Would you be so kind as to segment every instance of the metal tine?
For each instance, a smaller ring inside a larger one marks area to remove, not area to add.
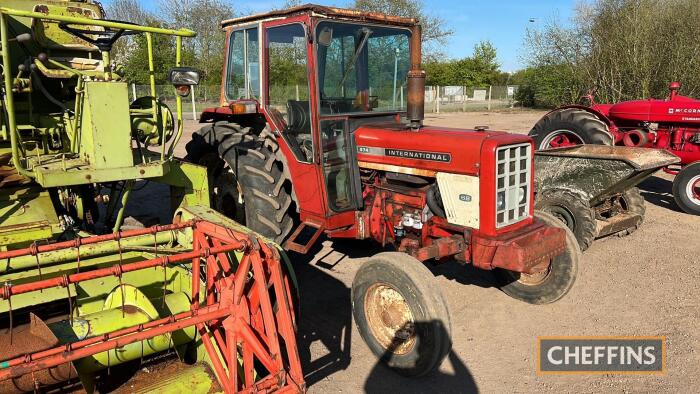
[[[39,280],[43,280],[42,269],[41,271],[41,266],[38,254],[38,246],[37,241],[34,241],[31,246],[30,248],[31,252],[35,257],[38,270],[39,278]],[[43,293],[43,289],[39,289],[40,293]]]
[[[81,244],[80,237],[77,237],[75,240],[76,247],[77,261],[77,273],[80,273],[81,262],[80,257],[80,248]]]
[[[9,324],[10,345],[14,344],[13,343],[13,312],[10,293],[9,293],[11,285],[8,281],[4,285],[6,289],[6,294],[8,294],[8,299],[7,297],[8,302]]]

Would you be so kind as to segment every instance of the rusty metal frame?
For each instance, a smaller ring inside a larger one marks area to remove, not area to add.
[[[176,224],[82,239],[81,245],[120,239],[167,230],[192,231],[193,244],[191,250],[135,262],[115,264],[109,267],[14,285],[7,284],[0,289],[0,299],[11,301],[11,296],[54,287],[64,287],[91,279],[122,275],[127,272],[192,262],[191,311],[176,314],[102,335],[64,344],[0,362],[0,381],[19,377],[52,368],[90,356],[193,326],[197,329],[220,385],[226,393],[269,391],[304,392],[305,386],[296,344],[292,298],[278,249],[249,234],[206,221],[194,220]],[[77,246],[75,241],[70,241],[0,253],[0,259]],[[233,252],[242,257],[233,259]],[[204,297],[200,301],[201,285]]]

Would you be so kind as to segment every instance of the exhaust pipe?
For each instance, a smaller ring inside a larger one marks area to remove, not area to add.
[[[407,118],[409,122],[409,127],[414,130],[418,130],[422,127],[424,116],[425,82],[426,76],[425,72],[421,67],[421,29],[420,25],[416,25],[412,28],[411,49],[411,68],[408,73],[407,82]]]

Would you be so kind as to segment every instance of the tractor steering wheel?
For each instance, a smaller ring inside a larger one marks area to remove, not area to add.
[[[97,47],[101,51],[110,51],[116,40],[123,36],[128,35],[140,34],[141,32],[132,30],[120,29],[115,29],[104,26],[104,30],[92,30],[85,28],[79,28],[71,26],[71,24],[66,22],[62,22],[58,24],[59,28]],[[137,26],[134,23],[116,20],[103,19],[106,21],[133,25]]]

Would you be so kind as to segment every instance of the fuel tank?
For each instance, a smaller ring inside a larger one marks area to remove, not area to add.
[[[497,131],[462,129],[426,126],[418,130],[413,130],[399,123],[388,122],[368,124],[359,127],[354,133],[358,160],[362,167],[393,166],[415,169],[416,175],[431,175],[438,171],[478,176],[482,162],[482,155],[495,155],[495,149],[499,146],[524,143],[528,143],[532,140],[527,136]]]
[[[700,125],[700,100],[696,100],[685,96],[676,96],[671,100],[652,99],[629,101],[618,103],[605,108],[609,117],[616,123],[643,122],[670,123]]]

